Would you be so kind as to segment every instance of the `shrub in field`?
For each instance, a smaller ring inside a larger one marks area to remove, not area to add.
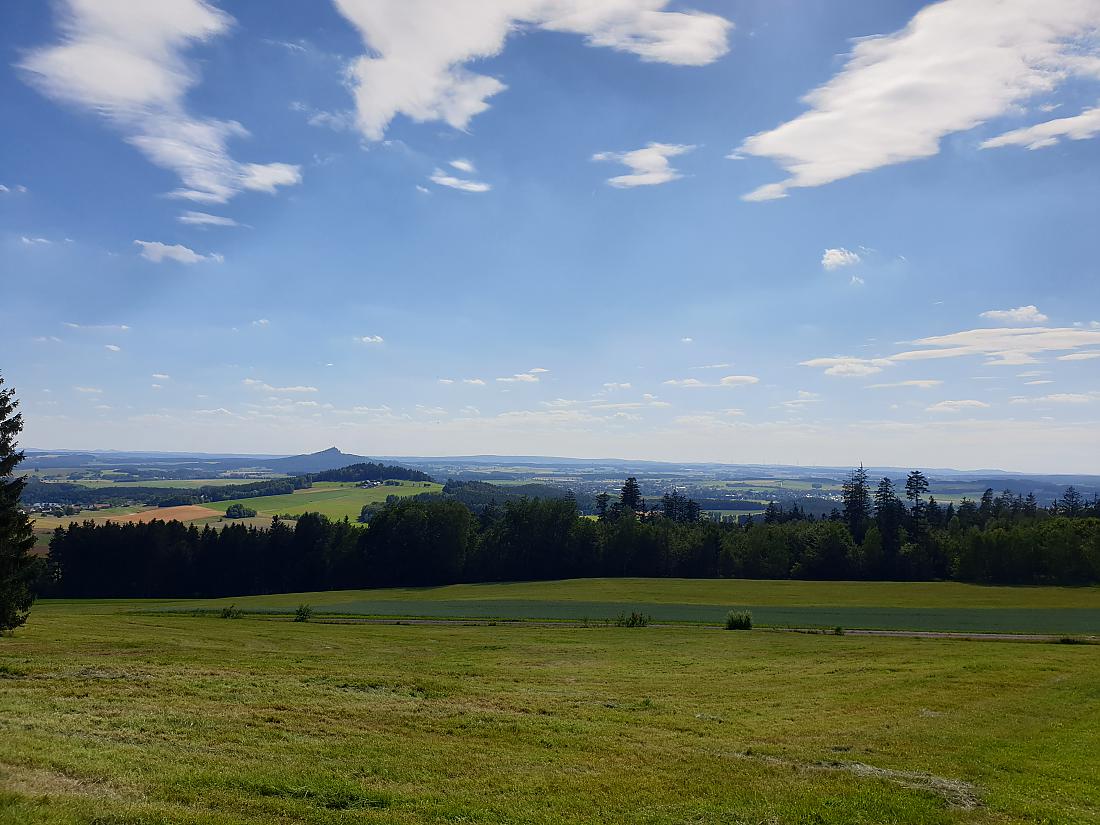
[[[751,630],[753,625],[751,612],[744,610],[731,610],[727,615],[725,622],[725,629],[730,630]]]
[[[220,615],[221,619],[237,619],[242,617],[242,611],[234,604],[222,608]]]
[[[833,634],[839,636],[845,635],[845,629],[841,626],[836,626],[833,631]]]
[[[307,622],[312,618],[313,610],[309,604],[303,603],[298,606],[295,612],[294,621],[297,622]]]
[[[646,627],[653,620],[650,615],[641,613],[633,610],[629,615],[621,613],[616,620],[616,625],[622,627]]]
[[[240,518],[248,518],[255,517],[258,512],[254,509],[250,508],[238,503],[235,503],[228,506],[224,516],[231,519]]]

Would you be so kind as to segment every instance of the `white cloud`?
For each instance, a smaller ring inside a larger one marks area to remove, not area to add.
[[[283,163],[259,164],[237,162],[228,153],[227,144],[231,138],[247,137],[248,131],[236,121],[195,117],[187,111],[186,96],[199,79],[196,70],[184,57],[187,48],[227,33],[234,21],[231,17],[203,0],[176,0],[148,3],[67,1],[59,5],[61,44],[32,50],[19,65],[33,85],[53,99],[101,114],[153,163],[176,173],[184,185],[172,195],[200,202],[224,203],[243,189],[272,192],[279,186],[296,184],[301,180],[300,167]]]
[[[90,394],[99,394],[104,393],[102,389],[97,387],[83,386],[74,386],[73,389],[79,393]]]
[[[1085,352],[1067,354],[1067,355],[1058,356],[1056,360],[1063,361],[1073,361],[1088,360],[1100,358],[1100,351],[1083,351]]]
[[[613,187],[622,188],[661,184],[682,178],[681,174],[670,165],[669,158],[683,154],[692,150],[695,146],[651,142],[644,148],[626,152],[600,152],[592,156],[592,161],[613,161],[621,163],[631,169],[630,173],[609,178],[607,182]]]
[[[1082,111],[1079,115],[1056,119],[1010,131],[981,143],[982,149],[1009,146],[1022,146],[1031,150],[1057,145],[1063,137],[1073,140],[1088,139],[1100,134],[1100,106]]]
[[[692,344],[695,340],[691,337],[682,337],[680,340],[681,343],[686,344]]]
[[[1028,305],[1006,310],[990,310],[980,313],[980,317],[1003,323],[1038,324],[1045,323],[1049,317],[1040,312],[1035,305]]]
[[[170,380],[170,375],[163,373],[154,373],[150,376],[156,380],[161,381]]]
[[[185,264],[193,264],[203,262],[211,262],[220,263],[224,261],[223,256],[217,253],[213,253],[206,255],[200,254],[185,246],[177,244],[169,245],[159,242],[154,242],[135,240],[134,244],[141,247],[141,257],[156,263],[160,263],[166,260],[170,260]]]
[[[488,183],[460,178],[450,175],[437,167],[429,178],[432,182],[440,186],[444,186],[466,192],[479,193],[490,191],[492,187]]]
[[[0,194],[9,194],[13,193],[18,194],[24,194],[29,190],[23,185],[14,185],[10,187],[0,183]]]
[[[442,4],[434,0],[334,0],[338,9],[358,30],[369,53],[350,64],[348,76],[357,108],[357,125],[368,140],[381,140],[390,121],[400,113],[417,122],[441,121],[464,131],[473,117],[489,108],[488,99],[507,88],[501,80],[469,70],[467,63],[500,54],[508,36],[531,27],[583,35],[589,45],[632,53],[647,61],[697,66],[713,62],[727,51],[726,35],[731,24],[719,16],[692,11],[664,12],[669,0],[451,0]]]
[[[455,383],[453,379],[445,378],[438,379],[438,383],[446,385],[450,385]]]
[[[741,386],[759,383],[759,377],[748,375],[730,375],[720,379],[718,383],[707,383],[695,378],[671,379],[664,381],[664,385],[686,388],[708,388]]]
[[[231,218],[195,211],[186,211],[177,217],[178,222],[188,225],[210,226],[236,227],[241,225],[237,221]]]
[[[462,380],[464,384],[476,386],[485,386],[486,382],[482,379],[478,378],[467,378]]]
[[[121,347],[117,345],[111,344],[107,344],[103,346],[108,350],[112,352],[121,352]]]
[[[1067,404],[1086,404],[1094,401],[1100,399],[1100,392],[1095,392],[1083,393],[1055,393],[1033,398],[1027,398],[1021,397],[1013,398],[1011,403],[1018,404],[1039,404],[1044,403]]]
[[[845,248],[829,248],[824,251],[821,261],[822,267],[828,271],[832,271],[842,267],[852,266],[860,263],[861,259],[858,254]]]
[[[823,368],[827,375],[843,377],[862,377],[878,373],[891,364],[891,360],[880,358],[862,358],[850,356],[833,356],[829,357],[816,358],[801,362],[800,365],[805,366]]]
[[[974,127],[1006,113],[1034,96],[1050,92],[1072,75],[1098,75],[1095,29],[1100,22],[1100,6],[1090,0],[944,0],[921,9],[903,30],[891,34],[858,39],[844,67],[833,78],[804,97],[810,110],[774,129],[751,136],[738,149],[738,153],[772,158],[789,173],[788,179],[760,187],[745,197],[748,201],[784,197],[790,188],[819,186],[876,168],[937,155],[942,137]]]
[[[604,390],[609,392],[626,390],[631,389],[632,386],[630,382],[608,382],[603,384]]]
[[[453,168],[461,172],[468,174],[474,174],[476,171],[474,164],[467,159],[460,158],[449,161],[449,165]]]
[[[1028,365],[1038,363],[1037,356],[1051,352],[1065,351],[1100,345],[1100,327],[1053,327],[984,328],[919,339],[911,342],[924,348],[905,351],[881,358],[863,358],[851,356],[837,356],[811,359],[800,363],[804,366],[824,368],[826,374],[837,376],[860,377],[881,372],[883,368],[902,362],[973,356],[986,356],[986,365],[999,366]],[[1060,356],[1058,360],[1085,360],[1070,356],[1088,354],[1083,352]]]
[[[1100,344],[1100,330],[1077,328],[1022,327],[978,329],[920,339],[913,343],[931,348],[908,351],[890,356],[890,361],[908,361],[978,355],[989,356],[987,364],[1002,366],[1022,365],[1036,363],[1036,356],[1047,352],[1076,349],[1081,347]]]
[[[132,328],[125,324],[81,324],[73,322],[65,322],[63,326],[76,330],[93,331],[97,332],[104,331],[119,331],[124,332],[128,331]]]
[[[955,413],[970,409],[978,409],[989,408],[990,405],[982,401],[969,399],[965,400],[945,400],[932,405],[926,408],[926,411],[937,413]]]
[[[21,242],[25,245],[49,245],[53,243],[48,239],[40,237],[35,237],[21,236]]]
[[[251,321],[251,326],[261,328],[266,327],[270,325],[269,319],[263,318]]]
[[[319,391],[317,387],[300,385],[277,387],[258,379],[246,378],[241,382],[245,386],[258,391],[286,393],[314,393]]]
[[[732,365],[729,363],[718,363],[714,364],[702,365],[699,366],[691,367],[692,370],[700,370],[723,369],[728,368]]]
[[[539,376],[531,373],[520,373],[507,377],[499,377],[495,379],[497,382],[506,383],[535,383],[540,381]]]
[[[424,186],[419,184],[415,184],[415,190],[423,194],[431,194],[431,190]]]
[[[910,387],[922,389],[930,389],[942,385],[943,381],[936,379],[911,379],[897,382],[887,383],[882,383],[867,385],[868,389],[893,388],[905,388]]]
[[[365,336],[357,336],[353,338],[354,342],[365,344],[379,344],[384,343],[383,337],[379,335],[367,335]]]

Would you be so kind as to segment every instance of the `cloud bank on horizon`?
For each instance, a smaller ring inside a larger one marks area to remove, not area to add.
[[[1082,470],[1100,449],[1100,281],[1094,248],[1094,170],[1100,157],[1100,0],[948,0],[883,4],[865,0],[813,12],[797,26],[773,7],[741,20],[738,9],[666,0],[340,0],[279,14],[208,0],[62,0],[1,11],[0,39],[14,59],[0,77],[12,113],[0,143],[0,267],[20,274],[8,288],[16,317],[4,334],[6,377],[25,398],[28,437],[38,446],[301,451],[336,442],[357,453],[539,453],[833,464],[857,461]]]

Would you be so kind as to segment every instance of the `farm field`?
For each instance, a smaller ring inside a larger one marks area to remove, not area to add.
[[[353,483],[325,482],[316,483],[310,488],[296,491],[289,495],[267,496],[210,503],[205,506],[223,513],[232,504],[237,503],[256,510],[258,516],[270,517],[279,514],[300,514],[306,512],[318,512],[336,521],[346,516],[353,521],[358,518],[363,506],[367,504],[382,504],[390,495],[403,496],[442,491],[442,484],[404,481],[395,486],[382,486],[370,488],[360,488]]]
[[[1100,779],[1093,761],[1100,748],[1100,663],[1096,647],[707,630],[695,627],[595,627],[343,625],[249,616],[236,620],[145,611],[181,602],[41,602],[25,628],[0,643],[0,823],[327,823],[382,822],[822,823],[829,825],[896,823],[1093,823],[1100,817]],[[588,594],[599,582],[514,585],[518,593]],[[993,603],[1021,591],[1021,602],[1048,604],[1053,592],[994,590]],[[632,595],[665,582],[623,582]],[[297,602],[303,594],[260,598]],[[861,589],[851,584],[818,599]],[[815,598],[792,590],[787,600]]]
[[[1100,588],[1031,588],[985,587],[955,583],[896,583],[651,579],[585,579],[553,582],[456,585],[434,588],[340,591],[190,602],[188,608],[220,609],[231,601],[246,611],[286,613],[306,601],[320,614],[365,617],[447,618],[567,621],[601,623],[638,610],[651,616],[655,622],[721,624],[730,608],[748,608],[759,626],[833,629],[837,628],[910,631],[1100,635]]]

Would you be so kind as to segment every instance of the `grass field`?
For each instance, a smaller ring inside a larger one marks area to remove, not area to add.
[[[219,609],[232,601],[245,611],[290,613],[299,603],[308,602],[318,613],[356,617],[450,618],[605,622],[638,610],[661,622],[721,624],[730,608],[748,608],[758,626],[808,628],[822,628],[1084,635],[1100,635],[1100,588],[1027,588],[987,587],[954,583],[897,583],[652,579],[583,579],[553,582],[460,585],[432,588],[345,591],[253,597],[187,603],[187,608]]]
[[[0,641],[0,823],[444,823],[813,823],[817,825],[900,823],[1094,823],[1100,818],[1100,658],[1097,647],[723,631],[694,628],[334,625],[255,617],[236,620],[146,612],[159,602],[54,602],[37,605],[27,627]],[[569,602],[610,592],[690,603],[687,592],[707,601],[750,585],[754,599],[842,606],[893,598],[895,607],[923,601],[949,606],[972,591],[955,585],[878,586],[853,584],[597,581],[412,590],[421,601],[475,601],[480,593]],[[1096,603],[1096,591],[977,589],[991,608]],[[289,594],[267,602],[323,601],[321,594]]]
[[[396,486],[382,486],[370,488],[360,488],[353,483],[323,482],[316,483],[310,488],[287,495],[258,497],[238,500],[208,503],[210,508],[223,512],[234,502],[256,510],[259,516],[270,516],[284,513],[297,515],[306,512],[318,512],[336,520],[346,516],[353,521],[357,519],[364,505],[384,503],[389,495],[405,496],[428,492],[439,492],[443,488],[440,484],[402,481]]]

